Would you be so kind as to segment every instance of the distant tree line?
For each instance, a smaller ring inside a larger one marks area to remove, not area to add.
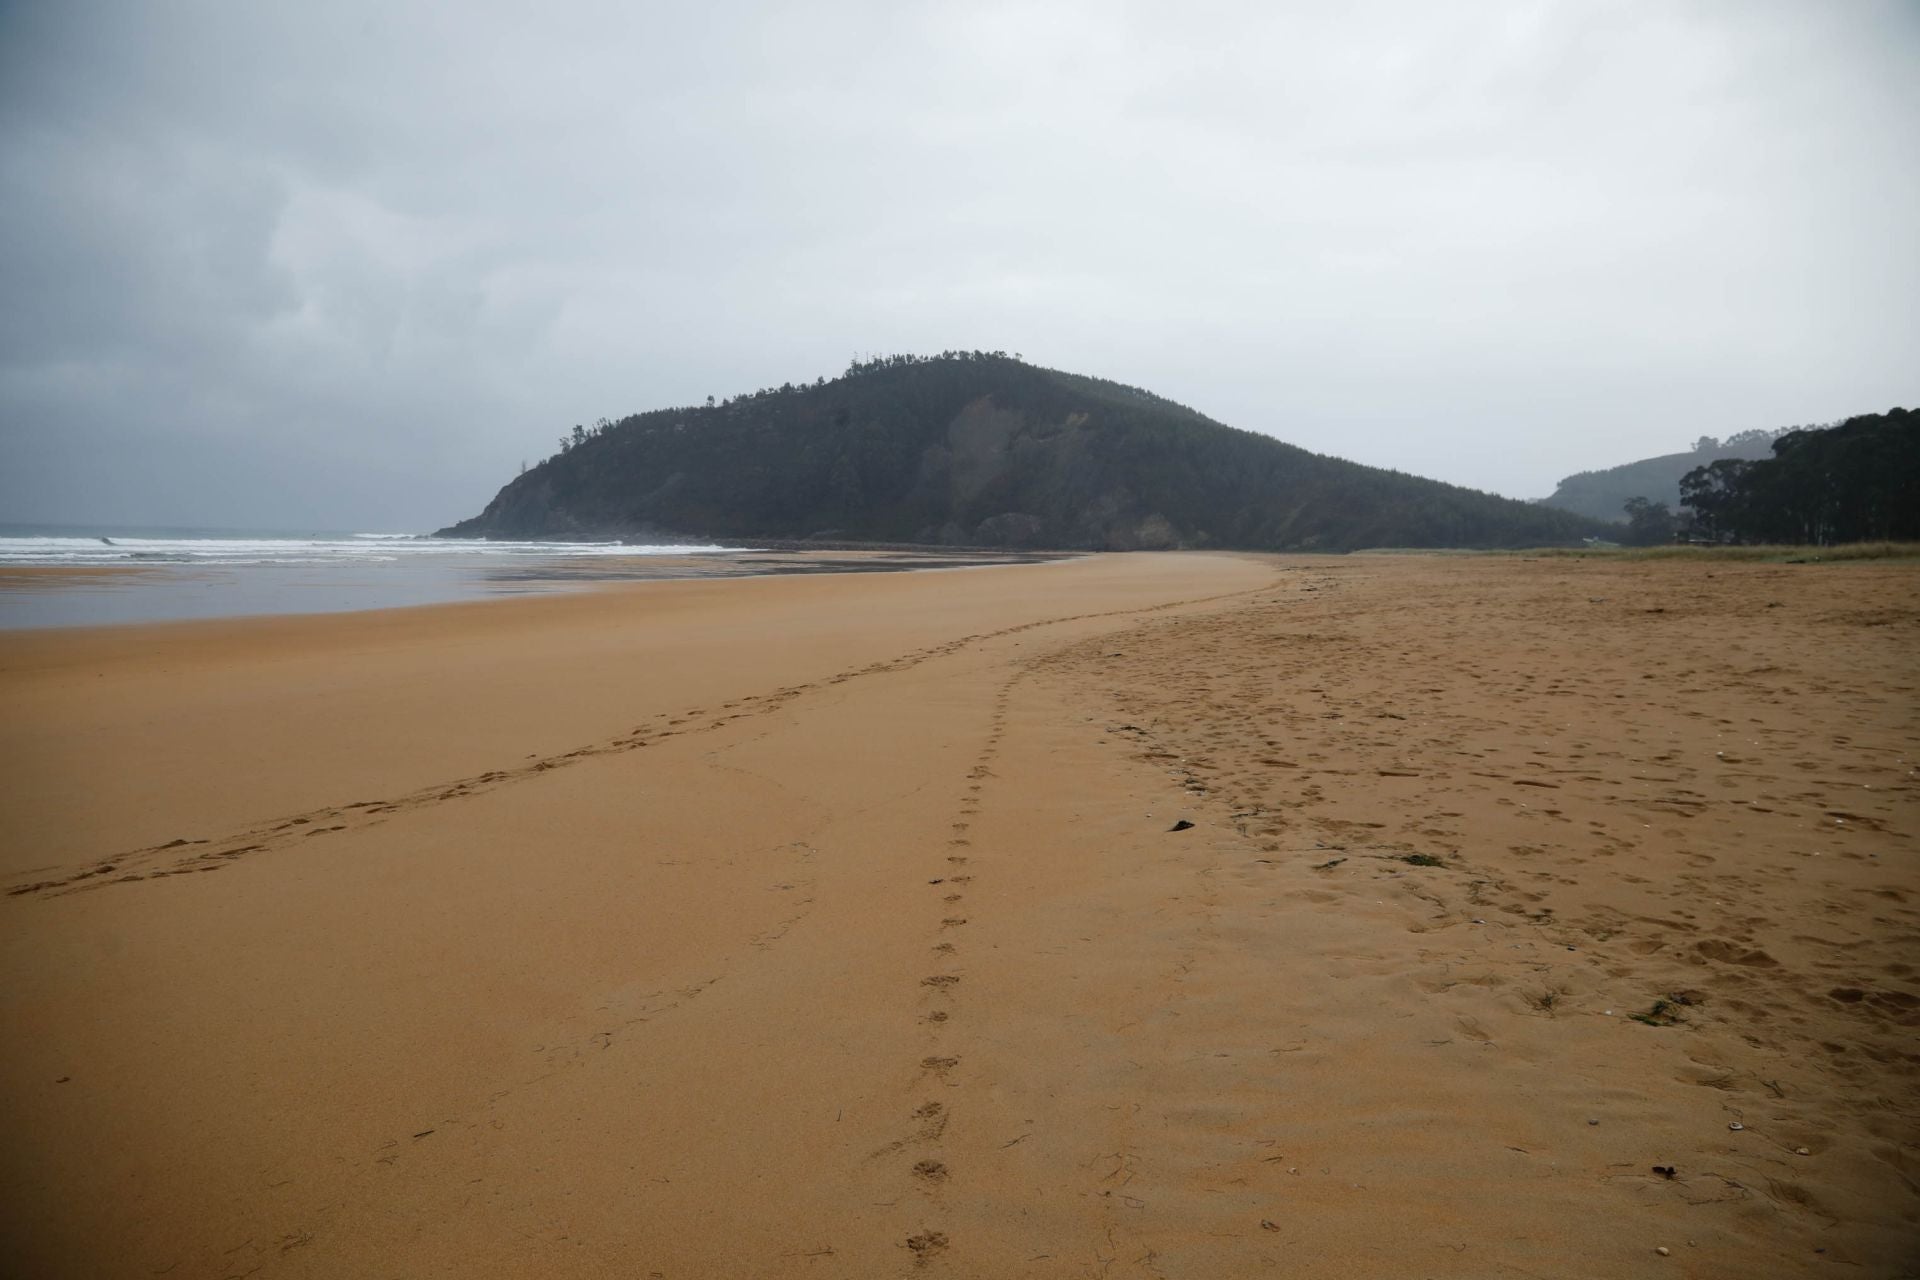
[[[1680,505],[1679,481],[1688,471],[1724,457],[1755,458],[1767,457],[1772,440],[1791,431],[1814,428],[1783,427],[1741,431],[1722,439],[1701,435],[1687,451],[1641,459],[1602,469],[1580,472],[1564,477],[1544,503],[1596,519],[1620,521],[1624,502],[1638,496],[1651,508],[1665,507],[1667,520],[1676,519],[1673,513]],[[1629,542],[1664,541],[1671,535],[1660,535],[1660,522],[1644,517],[1624,534]]]
[[[843,378],[854,378],[891,370],[929,364],[992,360],[1020,362],[1024,358],[1018,353],[947,350],[936,355],[898,354],[873,354],[864,358],[856,354],[850,361]],[[712,395],[706,398],[704,408],[708,410],[728,410],[744,405],[827,385],[827,379],[820,375],[812,384],[787,382],[777,388],[769,387],[717,400]],[[602,416],[592,427],[576,424],[569,433],[558,437],[558,448],[552,457],[558,457],[614,428],[639,419],[644,415],[633,414],[616,423]],[[685,406],[677,409],[656,412],[689,414],[698,412],[700,406]],[[1134,388],[1125,389],[1153,400],[1152,394]],[[522,475],[528,469],[523,462]]]
[[[1704,455],[1722,455],[1745,457],[1751,452],[1757,452],[1759,446],[1770,446],[1772,441],[1790,432],[1823,429],[1838,423],[1821,423],[1766,429],[1756,428],[1733,433],[1722,440],[1707,434],[1697,438],[1692,445],[1693,452]]]
[[[1729,542],[1827,545],[1855,541],[1920,540],[1920,412],[1896,408],[1884,414],[1863,415],[1826,428],[1793,429],[1773,440],[1773,457],[1755,460],[1722,458],[1691,470],[1681,481],[1682,504],[1690,511],[1690,536]]]

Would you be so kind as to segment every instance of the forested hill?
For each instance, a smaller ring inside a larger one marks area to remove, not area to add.
[[[1815,427],[1745,430],[1722,440],[1701,436],[1690,451],[1648,458],[1608,468],[1574,474],[1561,480],[1555,492],[1541,502],[1550,506],[1600,520],[1623,522],[1625,504],[1635,497],[1676,509],[1681,501],[1680,481],[1688,472],[1721,459],[1758,459],[1768,457],[1773,440],[1791,430],[1813,430]]]
[[[753,392],[716,405],[660,410],[572,431],[559,452],[508,483],[480,515],[441,532],[446,536],[550,538],[635,536],[761,540],[800,538],[929,544],[1104,549],[1195,547],[1343,551],[1363,547],[1513,546],[1569,542],[1599,527],[1568,513],[1314,454],[1256,433],[1232,429],[1151,393],[1106,381],[1039,368],[999,353],[948,353],[933,357],[896,356],[856,363],[839,379]]]
[[[1920,538],[1920,412],[1896,407],[1883,414],[1860,415],[1830,428],[1799,429],[1784,434],[1772,444],[1772,457],[1760,460],[1720,459],[1691,472],[1680,482],[1684,501],[1691,510],[1695,532],[1719,540],[1827,545],[1868,541],[1912,541]]]

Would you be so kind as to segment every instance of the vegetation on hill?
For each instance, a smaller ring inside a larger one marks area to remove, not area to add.
[[[1766,457],[1773,440],[1789,431],[1814,429],[1810,427],[1742,431],[1722,440],[1706,435],[1697,440],[1690,451],[1639,460],[1610,468],[1577,473],[1562,479],[1553,494],[1541,500],[1543,504],[1592,518],[1616,523],[1631,518],[1626,505],[1635,499],[1673,509],[1680,505],[1680,479],[1693,469],[1720,459],[1754,459]]]
[[[766,389],[714,404],[655,411],[572,431],[555,454],[507,484],[480,515],[442,532],[451,536],[713,538],[735,540],[806,538],[904,543],[1103,549],[1194,547],[1332,551],[1372,546],[1513,546],[1575,541],[1599,527],[1568,513],[1315,454],[1262,435],[1223,426],[1184,406],[1136,388],[1028,365],[1003,353],[945,353],[933,357],[892,356],[854,363],[840,379]]]
[[[1830,428],[1793,430],[1773,441],[1772,457],[1758,460],[1720,459],[1690,471],[1681,482],[1683,501],[1691,513],[1693,534],[1722,542],[1827,545],[1858,542],[1920,540],[1920,412],[1896,408],[1884,414],[1862,415]]]

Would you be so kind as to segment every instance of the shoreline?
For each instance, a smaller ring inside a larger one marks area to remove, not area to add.
[[[114,565],[0,565],[0,634],[230,619],[345,614],[482,602],[516,596],[562,594],[594,586],[644,582],[847,573],[928,572],[946,569],[1051,563],[1082,557],[1090,553],[973,551],[938,553],[875,547],[858,550],[747,550],[679,555],[546,557],[528,556],[524,561],[300,566],[169,563]]]

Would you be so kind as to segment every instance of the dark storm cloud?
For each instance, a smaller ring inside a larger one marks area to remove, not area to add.
[[[1915,382],[1920,34],[1910,5],[1396,5],[651,6],[10,6],[0,20],[0,449],[0,518],[427,527],[468,513],[571,423],[836,371],[855,352],[986,346],[1151,387],[1228,421],[1330,452],[1520,495],[1544,493],[1561,473],[1682,447],[1696,435],[1834,417],[1920,398]]]

